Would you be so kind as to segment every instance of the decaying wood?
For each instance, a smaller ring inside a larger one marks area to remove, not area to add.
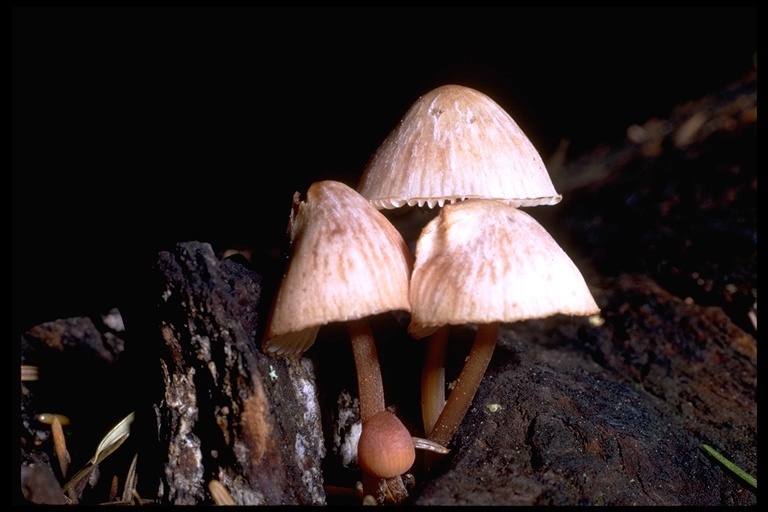
[[[428,478],[416,503],[422,505],[746,505],[756,503],[756,492],[722,467],[701,449],[701,443],[713,444],[748,473],[757,474],[756,340],[729,321],[721,309],[688,304],[644,277],[624,276],[607,281],[597,294],[605,323],[595,326],[586,319],[559,318],[509,325],[503,332],[489,370],[454,443],[455,455],[444,473]]]
[[[211,502],[207,490],[210,479],[216,479],[225,487],[237,504],[268,505],[323,504],[325,500],[320,465],[324,451],[319,409],[315,393],[313,370],[308,360],[270,358],[262,353],[257,342],[257,308],[260,292],[259,277],[233,261],[218,259],[209,244],[191,242],[177,245],[175,250],[161,253],[156,267],[165,280],[160,306],[161,330],[167,349],[161,363],[165,390],[162,402],[155,404],[161,442],[167,454],[164,466],[162,501],[182,505]]]

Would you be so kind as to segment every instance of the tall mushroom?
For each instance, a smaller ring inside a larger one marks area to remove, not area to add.
[[[458,378],[429,436],[430,440],[447,446],[470,406],[493,353],[500,324],[545,317],[557,314],[586,315],[597,314],[599,310],[578,268],[546,230],[528,214],[516,207],[492,200],[479,199],[445,205],[438,216],[425,227],[418,241],[410,288],[411,314],[409,333],[417,339],[430,335],[447,325],[478,324],[475,341]]]
[[[306,201],[301,202],[295,197],[290,226],[291,250],[289,264],[274,301],[262,345],[264,352],[276,355],[291,356],[299,355],[311,347],[321,326],[334,322],[347,322],[357,374],[361,418],[364,422],[385,408],[385,397],[376,346],[368,320],[370,316],[394,310],[410,311],[409,295],[409,279],[412,266],[412,256],[400,234],[383,215],[353,189],[342,183],[328,180],[314,183],[308,188]],[[401,480],[393,478],[386,482],[395,499],[402,500],[405,490]],[[364,479],[368,492],[377,492],[379,479]]]
[[[495,199],[514,206],[554,205],[561,200],[553,185],[541,157],[529,139],[509,114],[488,96],[472,88],[450,84],[433,89],[417,99],[370,159],[358,186],[358,191],[380,210],[414,206],[431,208],[471,198]],[[427,342],[424,368],[422,374],[422,414],[426,435],[430,433],[445,403],[444,368],[448,332],[446,328],[436,331]],[[416,224],[416,233],[420,232],[423,225]],[[401,232],[407,230],[401,222]]]
[[[364,170],[358,189],[359,193],[379,209],[390,209],[415,205],[432,207],[471,198],[495,199],[517,206],[553,205],[562,200],[553,185],[540,155],[523,131],[505,110],[485,94],[465,86],[450,84],[433,89],[416,100],[376,151]]]

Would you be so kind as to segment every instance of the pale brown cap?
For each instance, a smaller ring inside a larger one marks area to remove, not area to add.
[[[408,110],[398,125],[388,136],[368,162],[357,190],[381,210],[415,205],[432,207],[472,198],[497,199],[516,206],[553,205],[562,199],[556,191],[539,153],[511,116],[488,96],[476,90],[461,85],[443,85],[421,96]]]
[[[541,318],[560,313],[571,315],[595,315],[599,310],[578,268],[546,230],[527,213],[515,207],[491,200],[470,200],[445,206],[437,217],[425,226],[418,241],[410,291],[411,307],[411,323],[408,330],[413,337],[420,338],[427,336],[443,325],[476,324]]]
[[[401,235],[383,215],[353,189],[343,183],[329,180],[314,183],[308,188],[306,202],[297,202],[295,214],[291,219],[291,258],[275,299],[262,347],[267,352],[282,355],[301,354],[313,344],[319,327],[328,323],[352,320],[392,310],[410,311],[408,294],[412,257]]]

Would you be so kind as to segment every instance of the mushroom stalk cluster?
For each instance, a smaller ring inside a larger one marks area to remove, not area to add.
[[[443,408],[433,407],[429,410],[434,415],[435,410],[439,412],[438,417],[430,423],[429,439],[442,445],[448,446],[453,436],[470,407],[483,376],[492,358],[500,325],[499,322],[479,325],[475,341],[451,393],[452,400],[446,402],[444,398],[437,397],[443,404]],[[438,360],[430,362],[432,354],[428,354],[425,366],[441,364],[444,360],[444,355],[440,356]],[[436,385],[442,388],[445,384],[443,367],[443,376],[436,381]],[[426,393],[431,393],[434,387],[426,387]],[[427,425],[426,415],[423,423]],[[425,373],[429,372],[429,368],[425,368]]]

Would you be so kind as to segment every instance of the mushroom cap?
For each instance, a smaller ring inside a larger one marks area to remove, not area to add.
[[[304,352],[313,344],[320,326],[330,323],[357,319],[392,310],[410,311],[408,293],[412,256],[400,234],[387,218],[352,188],[340,182],[327,180],[314,183],[308,188],[306,202],[294,201],[295,211],[290,223],[291,253],[289,264],[276,296],[263,341],[263,348],[266,352],[282,355],[295,355]]]
[[[410,288],[411,320],[408,331],[415,338],[426,337],[443,325],[474,324],[515,321],[545,317],[559,313],[574,315],[590,315],[600,312],[578,268],[546,230],[527,213],[515,207],[491,200],[470,200],[445,206],[437,217],[426,225],[417,242],[416,255]]]
[[[471,198],[497,199],[518,206],[552,205],[560,201],[539,153],[511,116],[488,96],[471,88],[450,84],[434,89],[419,98],[408,110],[398,125],[387,137],[368,162],[357,190],[381,210],[415,205],[432,207]]]
[[[415,461],[415,447],[410,433],[400,420],[393,414],[387,411],[380,411],[365,421],[358,442],[358,463],[363,471],[374,476],[387,479],[396,477],[408,471]]]

